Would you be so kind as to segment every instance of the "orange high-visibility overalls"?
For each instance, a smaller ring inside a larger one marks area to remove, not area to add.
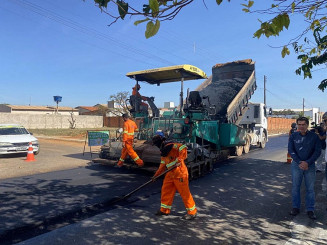
[[[124,122],[123,135],[123,142],[124,146],[122,150],[121,156],[118,162],[118,166],[122,166],[125,159],[128,154],[136,164],[140,166],[143,166],[143,160],[141,160],[133,148],[134,132],[138,132],[138,128],[135,122],[129,119]]]
[[[144,101],[148,100],[147,99],[146,97],[142,96],[141,95],[138,91],[135,85],[133,88],[132,95],[139,97]],[[142,104],[146,109],[148,108],[148,104],[143,102],[141,102],[141,106]]]
[[[161,157],[161,163],[159,167],[154,176],[154,177],[159,175],[179,162],[180,165],[174,169],[167,173],[164,179],[162,188],[161,193],[161,206],[160,211],[166,214],[170,213],[176,189],[180,194],[188,214],[193,215],[197,213],[197,210],[195,206],[195,203],[189,189],[188,172],[187,168],[183,160],[187,158],[187,146],[179,143],[171,143],[166,145],[174,144],[171,150],[166,157]]]

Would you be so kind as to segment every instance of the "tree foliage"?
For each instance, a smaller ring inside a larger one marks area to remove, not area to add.
[[[273,111],[273,115],[286,115],[284,116],[289,115],[294,115],[298,114],[290,109],[286,109],[288,110],[285,109],[284,110],[278,111]]]
[[[128,100],[130,96],[129,92],[123,91],[124,92],[119,92],[115,94],[111,95],[110,95],[109,99],[110,101],[114,101],[114,108],[108,108],[108,112],[110,112],[116,116],[120,116],[125,113],[129,113],[129,109]]]
[[[312,73],[315,66],[324,65],[323,69],[327,69],[327,16],[327,0],[283,0],[265,1],[268,6],[264,9],[255,9],[255,1],[249,0],[245,0],[242,4],[244,12],[261,14],[263,17],[273,16],[264,21],[259,20],[260,28],[254,33],[254,37],[259,38],[263,36],[268,38],[272,36],[279,36],[280,32],[288,29],[294,16],[302,15],[307,25],[299,34],[281,47],[281,52],[282,58],[290,54],[291,47],[297,55],[297,59],[301,61],[301,65],[296,71],[296,75],[303,75],[304,78],[312,78]],[[174,19],[180,12],[185,7],[195,0],[148,0],[136,1],[140,6],[131,6],[130,2],[136,4],[135,2],[126,0],[93,0],[101,11],[109,15],[113,20],[110,25],[127,16],[141,17],[133,23],[136,25],[146,23],[145,37],[149,38],[157,34],[160,28],[160,22]],[[327,88],[327,79],[324,79],[317,88],[323,91]],[[218,6],[225,0],[216,0]],[[205,6],[205,0],[202,0]]]
[[[111,25],[121,19],[123,20],[126,16],[136,16],[142,18],[134,22],[135,26],[136,25],[146,22],[146,26],[145,37],[149,38],[157,34],[160,27],[160,22],[162,21],[173,20],[178,13],[186,6],[193,2],[195,0],[147,0],[139,1],[139,6],[133,6],[127,2],[131,2],[133,1],[115,0],[94,0],[95,3],[101,10],[103,12],[110,16],[114,20],[109,24]],[[223,1],[216,0],[219,5]]]
[[[291,21],[291,17],[297,15],[302,15],[307,25],[299,34],[282,47],[281,55],[284,57],[290,54],[289,47],[292,47],[294,51],[297,55],[297,59],[301,62],[301,66],[294,72],[298,75],[303,75],[304,78],[312,78],[312,74],[314,67],[320,65],[325,66],[321,69],[327,69],[327,15],[327,0],[320,0],[316,1],[312,0],[275,0],[271,7],[263,10],[251,10],[253,4],[250,6],[246,7],[246,12],[255,13],[259,13],[265,15],[271,15],[274,17],[264,22],[259,20],[261,24],[260,28],[254,33],[254,37],[260,38],[263,35],[269,38],[271,36],[278,36],[283,29],[288,29]],[[327,86],[327,79],[323,79],[318,87],[320,90],[324,91]]]

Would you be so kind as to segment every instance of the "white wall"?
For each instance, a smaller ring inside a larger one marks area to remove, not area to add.
[[[12,110],[11,114],[30,114],[37,115],[35,114],[40,115],[51,115],[55,114],[55,111],[18,111]],[[63,115],[70,115],[71,111],[59,111],[58,114]],[[73,113],[74,115],[78,115],[79,113],[78,111],[74,111]]]
[[[0,124],[13,123],[20,124],[29,129],[44,128],[70,128],[71,115],[49,114],[44,115],[32,114],[18,114],[4,113],[0,113]],[[75,124],[76,122],[76,128],[99,128],[103,127],[103,116],[83,115],[74,115],[74,119],[76,119]]]

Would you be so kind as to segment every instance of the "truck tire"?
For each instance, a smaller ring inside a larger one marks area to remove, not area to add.
[[[266,135],[267,134],[263,133],[262,140],[260,143],[260,148],[263,148],[261,149],[265,148],[266,144],[266,140],[267,142],[266,138],[267,140]]]
[[[246,139],[246,143],[243,147],[243,153],[246,154],[249,152],[250,148],[250,139],[248,136]]]
[[[241,156],[243,152],[243,146],[236,146],[234,150],[234,154],[232,155],[237,156]]]

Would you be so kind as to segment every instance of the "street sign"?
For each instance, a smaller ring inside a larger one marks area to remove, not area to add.
[[[108,143],[109,139],[109,131],[88,131],[87,134],[88,132],[87,138],[88,136],[88,146],[100,146],[105,144]]]

